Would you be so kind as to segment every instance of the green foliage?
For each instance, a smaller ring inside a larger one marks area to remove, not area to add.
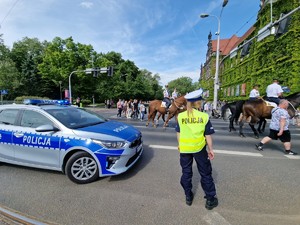
[[[187,93],[195,90],[198,89],[198,85],[197,83],[193,84],[193,82],[191,78],[187,77],[180,77],[168,83],[168,87],[171,93],[173,92],[173,91],[175,87],[178,93],[178,96],[183,95],[185,95]]]
[[[240,55],[241,50],[240,49],[238,55],[230,59],[229,57],[224,60],[224,69],[220,75],[222,86],[222,91],[219,93],[220,99],[232,100],[233,101],[248,98],[249,93],[255,83],[260,85],[260,94],[265,95],[266,86],[273,82],[272,81],[275,77],[279,79],[282,86],[289,86],[291,93],[300,92],[300,78],[299,74],[300,70],[300,42],[298,41],[300,37],[300,14],[299,10],[293,14],[287,32],[278,37],[271,35],[259,42],[254,40],[248,55],[242,58]],[[273,22],[279,19],[281,13],[287,13],[300,5],[298,1],[291,1],[279,0],[273,3]],[[259,13],[258,18],[254,26],[256,27],[255,36],[259,30],[267,25],[270,21],[270,4],[267,4]],[[236,90],[237,86],[241,87],[242,84],[246,84],[246,95],[242,96],[241,93],[228,96],[225,90],[232,89]]]
[[[64,39],[57,37],[50,42],[40,42],[38,39],[25,37],[20,41],[14,43],[11,51],[4,45],[2,37],[0,36],[0,87],[8,91],[7,99],[15,99],[19,102],[22,102],[24,98],[41,98],[39,96],[45,96],[51,99],[60,99],[61,95],[64,97],[64,91],[71,86],[72,94],[72,98],[81,97],[83,105],[89,105],[94,97],[95,102],[103,102],[107,99],[111,99],[116,102],[119,98],[128,100],[133,98],[144,100],[162,99],[162,88],[159,84],[160,78],[159,74],[153,74],[146,70],[140,70],[133,61],[123,59],[121,54],[116,52],[100,53],[95,52],[92,46],[79,43],[75,43],[71,37]],[[174,82],[174,87],[176,86],[181,93],[184,93],[196,89],[190,78],[180,78]],[[98,73],[98,77],[93,77],[93,74],[85,74],[86,68],[106,68],[110,66],[114,67],[114,76],[109,76],[105,73]]]
[[[87,99],[82,99],[81,102],[83,106],[86,106],[91,104],[93,102],[91,100]]]

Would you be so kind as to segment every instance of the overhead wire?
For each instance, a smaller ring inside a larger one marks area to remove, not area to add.
[[[249,21],[245,21],[247,22],[243,24],[235,33],[236,34],[238,34],[250,21],[251,20],[252,20],[255,15],[256,17],[256,14],[252,16],[247,20]]]
[[[2,25],[13,9],[20,0],[16,0],[12,6],[2,20],[0,24],[0,29]]]

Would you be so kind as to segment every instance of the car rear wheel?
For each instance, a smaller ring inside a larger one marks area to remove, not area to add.
[[[67,161],[65,170],[67,175],[70,180],[76,183],[80,184],[84,184],[89,183],[94,181],[98,178],[99,174],[99,171],[97,163],[93,157],[89,154],[85,152],[76,152],[76,153],[72,155],[68,161]]]

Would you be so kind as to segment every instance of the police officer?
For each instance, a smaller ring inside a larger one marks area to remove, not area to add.
[[[283,96],[282,95],[283,91],[281,87],[278,83],[278,79],[273,79],[273,83],[267,86],[266,92],[267,94],[267,100],[273,102],[275,102],[278,106],[280,99],[278,98]]]
[[[254,85],[252,90],[250,92],[249,96],[249,100],[255,100],[259,98],[260,96],[258,88],[259,88],[259,85]]]
[[[163,91],[163,95],[164,97],[163,101],[167,102],[166,103],[166,109],[168,112],[168,109],[171,104],[170,96],[168,88],[168,85],[165,85],[165,87]]]
[[[213,145],[211,136],[214,132],[214,130],[207,114],[200,111],[201,102],[203,90],[199,89],[188,94],[185,97],[187,101],[187,111],[179,113],[177,125],[175,129],[177,133],[178,147],[180,154],[180,164],[182,168],[181,184],[184,190],[186,198],[186,204],[190,206],[193,201],[194,195],[192,191],[192,174],[193,176],[192,168],[193,160],[195,159],[199,173],[201,176],[201,185],[205,193],[206,202],[205,207],[210,210],[218,205],[218,200],[216,197],[216,191],[214,182],[212,176],[212,169],[210,160],[214,159]]]

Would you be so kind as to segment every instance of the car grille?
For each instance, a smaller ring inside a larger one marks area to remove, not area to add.
[[[125,166],[127,167],[131,165],[139,156],[141,151],[142,151],[142,149],[139,151],[133,156],[129,159]]]

